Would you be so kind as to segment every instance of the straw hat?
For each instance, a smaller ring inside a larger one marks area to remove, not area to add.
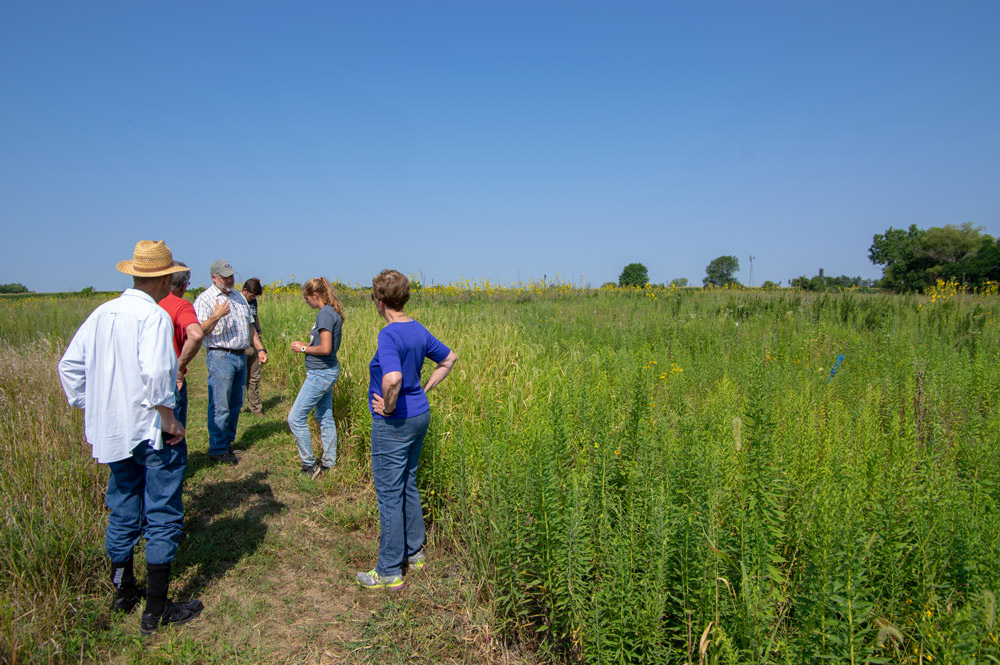
[[[140,277],[156,277],[188,270],[186,267],[174,265],[171,251],[163,241],[154,241],[142,240],[137,243],[134,250],[133,259],[119,262],[116,266],[117,270],[123,273]]]

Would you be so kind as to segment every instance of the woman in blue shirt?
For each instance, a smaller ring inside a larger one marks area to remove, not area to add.
[[[372,297],[387,325],[379,332],[377,350],[370,364],[369,398],[373,421],[371,437],[372,470],[380,514],[380,540],[378,565],[372,571],[357,573],[357,581],[362,587],[399,589],[403,586],[402,570],[404,562],[411,568],[419,570],[424,564],[425,530],[416,479],[419,457],[430,419],[428,393],[449,374],[457,359],[456,354],[438,340],[419,323],[404,313],[403,309],[410,296],[408,279],[396,270],[383,270],[372,281]],[[426,357],[438,364],[422,386],[421,370]]]
[[[307,304],[318,311],[315,324],[311,331],[310,343],[292,342],[291,351],[305,354],[306,377],[287,419],[290,428],[297,442],[302,465],[301,472],[314,477],[334,466],[336,461],[337,435],[332,402],[333,387],[339,376],[340,370],[337,355],[341,342],[344,317],[343,309],[328,280],[322,277],[309,280],[302,287],[302,293]],[[307,416],[313,409],[320,427],[323,453],[321,462],[317,463],[314,457]]]

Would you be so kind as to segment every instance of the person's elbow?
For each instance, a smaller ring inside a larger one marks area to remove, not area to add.
[[[394,371],[384,375],[383,380],[384,388],[391,390],[400,386],[402,382],[402,372]]]
[[[454,366],[458,359],[457,353],[453,350],[450,350],[448,356],[440,363],[450,370]]]
[[[202,343],[204,337],[204,333],[200,324],[191,324],[186,329],[187,339],[193,343],[199,345]]]

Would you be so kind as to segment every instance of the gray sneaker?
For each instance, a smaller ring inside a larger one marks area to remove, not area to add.
[[[318,465],[314,464],[307,464],[303,463],[301,467],[301,472],[302,474],[310,477],[314,477]]]
[[[426,561],[425,555],[422,549],[421,550],[412,555],[407,558],[408,567],[412,570],[419,571],[424,568]]]
[[[356,577],[357,583],[364,588],[372,589],[385,588],[393,590],[401,589],[404,585],[404,581],[401,575],[387,576],[386,577],[380,576],[374,569],[367,572],[357,572]]]

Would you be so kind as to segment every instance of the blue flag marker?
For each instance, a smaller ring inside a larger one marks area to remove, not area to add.
[[[827,382],[829,383],[834,377],[839,369],[844,359],[844,355],[838,355],[837,359],[835,363],[830,372],[830,375]]]

